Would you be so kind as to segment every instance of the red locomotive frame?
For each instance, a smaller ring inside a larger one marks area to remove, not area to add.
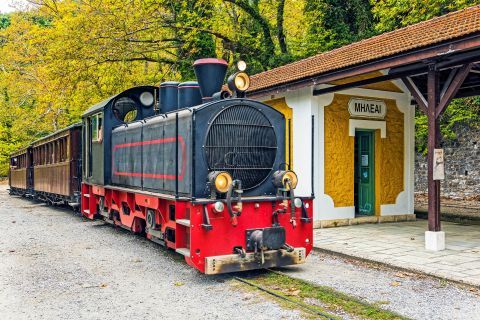
[[[95,218],[103,199],[105,221],[138,233],[145,232],[147,238],[174,250],[183,255],[188,264],[207,274],[213,274],[303,263],[312,248],[313,232],[311,223],[312,213],[312,199],[302,198],[306,214],[298,207],[295,212],[296,228],[290,222],[290,214],[278,214],[278,223],[286,230],[286,242],[294,251],[276,250],[264,252],[263,264],[257,255],[248,252],[243,256],[236,252],[232,252],[232,248],[237,247],[245,248],[245,234],[247,230],[263,228],[272,224],[272,212],[285,208],[285,202],[262,198],[244,199],[242,213],[236,226],[231,223],[227,210],[217,213],[214,208],[214,201],[196,201],[176,199],[172,196],[140,191],[113,186],[98,186],[84,183],[82,187],[82,213],[89,219]],[[147,226],[147,210],[154,210],[157,229],[152,229]]]

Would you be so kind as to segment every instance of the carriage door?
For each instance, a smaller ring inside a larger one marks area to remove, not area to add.
[[[355,163],[355,185],[354,189],[355,209],[357,215],[375,215],[375,183],[374,170],[375,166],[374,161],[374,131],[357,130],[355,134],[355,157],[354,161]]]

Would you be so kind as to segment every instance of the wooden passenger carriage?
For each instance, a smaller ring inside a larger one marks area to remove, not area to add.
[[[78,123],[36,141],[32,143],[33,170],[33,174],[35,178],[33,182],[33,189],[36,197],[54,203],[66,203],[75,207],[79,205],[79,201],[81,184],[81,135],[82,125]]]

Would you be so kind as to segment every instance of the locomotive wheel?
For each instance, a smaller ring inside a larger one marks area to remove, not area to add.
[[[98,210],[97,214],[103,215],[104,206],[104,202],[103,197],[100,197],[99,199],[98,206]]]
[[[154,210],[149,209],[147,210],[146,219],[146,224],[148,229],[155,229],[156,225],[155,214]]]
[[[105,197],[100,197],[99,199],[98,206],[98,210],[97,214],[98,214],[103,217],[109,218],[110,220],[110,216],[108,212],[109,211],[105,211],[104,198]]]

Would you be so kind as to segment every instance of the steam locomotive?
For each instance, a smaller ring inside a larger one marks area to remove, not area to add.
[[[145,234],[147,238],[174,250],[185,257],[186,262],[206,274],[214,274],[303,263],[312,248],[312,198],[295,195],[298,178],[285,164],[285,118],[280,112],[265,104],[244,97],[250,83],[244,63],[238,63],[238,70],[227,79],[228,90],[222,90],[227,70],[227,63],[220,59],[207,58],[195,61],[194,68],[198,82],[164,82],[159,87],[149,86],[134,87],[92,106],[82,115],[81,150],[81,189],[70,188],[68,195],[40,192],[44,199],[57,199],[79,207],[83,215],[90,219],[98,218],[136,233]],[[15,171],[24,169],[28,181],[27,171],[35,180],[35,170],[28,170],[39,165],[37,158],[25,162],[25,168],[17,168],[19,153],[12,155],[10,179],[11,192],[38,196],[34,186],[28,187],[28,182],[13,187],[13,176],[23,175]],[[46,148],[46,158],[57,149]],[[50,184],[66,183],[58,179]]]

